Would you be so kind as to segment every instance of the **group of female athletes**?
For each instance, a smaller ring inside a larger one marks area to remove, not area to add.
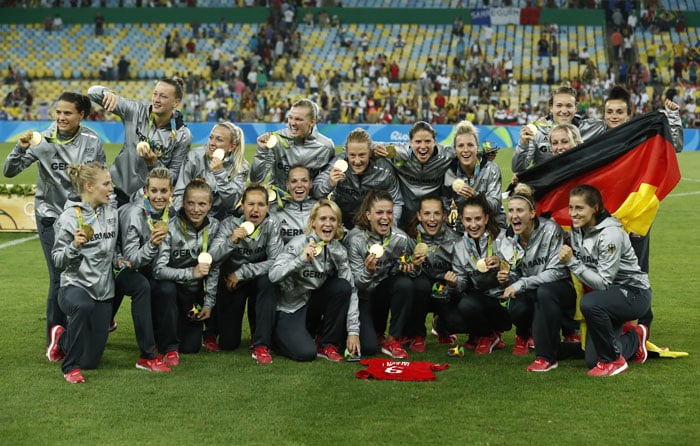
[[[252,166],[245,160],[243,131],[229,121],[214,125],[205,146],[190,150],[192,137],[177,109],[183,94],[180,80],[163,79],[156,84],[149,106],[96,85],[85,95],[64,92],[55,104],[56,120],[46,131],[23,133],[4,164],[4,176],[12,177],[38,160],[39,176],[36,197],[36,221],[50,276],[47,306],[47,358],[61,364],[65,379],[72,384],[85,381],[80,369],[97,368],[123,297],[130,296],[135,333],[140,352],[136,368],[166,373],[179,364],[181,353],[238,349],[246,306],[252,356],[260,364],[272,363],[272,352],[301,362],[320,357],[337,362],[381,352],[399,360],[426,350],[426,315],[433,313],[433,332],[441,343],[456,345],[458,334],[468,334],[468,342],[449,351],[462,354],[464,347],[483,355],[505,346],[502,334],[515,325],[514,355],[536,354],[528,371],[547,372],[573,351],[586,361],[591,376],[611,376],[627,370],[627,361],[645,362],[651,299],[649,280],[621,223],[604,209],[601,191],[585,184],[570,190],[571,233],[566,233],[556,222],[536,215],[532,189],[519,183],[503,208],[501,173],[491,154],[481,150],[476,129],[468,121],[456,125],[453,146],[437,145],[435,129],[423,121],[412,126],[407,143],[374,142],[361,127],[350,132],[338,156],[333,142],[317,131],[317,104],[301,99],[289,110],[286,128],[259,136]],[[576,118],[576,91],[560,87],[550,98],[551,115],[535,126],[524,126],[512,161],[516,173],[627,121],[632,113],[625,90],[614,88],[606,104],[605,122]],[[90,112],[91,101],[120,116],[125,128],[125,143],[109,170],[99,137],[80,123]],[[668,101],[666,112],[678,141],[677,107]],[[583,344],[575,315],[578,309],[586,323]],[[575,280],[583,284],[584,294],[576,296]]]

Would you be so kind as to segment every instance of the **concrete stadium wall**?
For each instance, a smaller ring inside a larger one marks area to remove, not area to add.
[[[334,141],[337,146],[342,146],[349,131],[361,126],[368,131],[374,141],[383,142],[403,142],[408,141],[408,135],[411,125],[372,125],[350,124],[319,124],[319,130]],[[481,142],[489,141],[502,148],[513,148],[519,139],[520,126],[478,126]],[[1,121],[0,126],[0,141],[9,142],[15,142],[20,134],[29,130],[43,131],[50,125],[52,121]],[[85,125],[98,133],[105,143],[123,143],[124,135],[123,127],[120,122],[98,122],[86,121]],[[283,128],[285,124],[249,123],[240,124],[244,132],[245,140],[247,144],[253,144],[259,134]],[[206,141],[214,123],[192,123],[188,124],[193,136],[193,146],[203,145]],[[684,151],[700,151],[700,130],[690,129],[684,129]],[[452,144],[454,125],[436,125],[437,139],[440,144]]]

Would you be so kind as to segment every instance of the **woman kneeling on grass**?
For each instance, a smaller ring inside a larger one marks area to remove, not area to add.
[[[359,336],[359,315],[357,295],[354,286],[346,249],[340,242],[343,232],[341,227],[342,217],[339,207],[332,200],[322,199],[313,206],[305,233],[292,239],[275,261],[269,273],[270,281],[280,284],[281,293],[277,308],[274,336],[275,344],[282,354],[298,361],[312,361],[316,356],[335,362],[343,361],[343,357],[339,352],[344,332],[347,327],[346,347],[349,353],[355,357],[361,354]]]
[[[219,225],[216,219],[208,216],[212,203],[212,190],[203,178],[197,176],[186,186],[183,199],[183,205],[175,219],[170,223],[167,237],[161,242],[154,270],[154,276],[159,282],[152,290],[153,300],[178,307],[169,309],[160,317],[170,317],[168,324],[177,326],[177,342],[168,345],[168,351],[162,352],[165,365],[170,367],[179,365],[179,353],[197,353],[202,346],[203,322],[211,317],[211,311],[216,303],[216,297],[219,266],[212,263],[212,256],[208,252],[209,243],[216,235]],[[176,303],[171,296],[177,296]]]
[[[394,227],[392,196],[385,190],[372,190],[365,197],[356,216],[355,227],[345,240],[355,283],[359,293],[360,325],[360,338],[365,354],[374,354],[380,345],[382,352],[394,358],[401,359],[407,358],[408,354],[402,346],[400,340],[408,332],[414,301],[414,265],[410,259],[416,243],[403,231]],[[385,340],[384,335],[389,311],[392,315],[389,324],[389,335]]]
[[[124,261],[115,257],[118,231],[117,211],[108,205],[113,190],[109,171],[102,165],[94,162],[85,164],[70,164],[66,172],[81,196],[81,202],[66,201],[65,209],[56,224],[56,237],[52,253],[53,262],[61,271],[61,284],[58,297],[58,305],[68,318],[67,326],[55,325],[51,328],[49,344],[46,355],[50,361],[57,362],[63,359],[62,370],[68,383],[80,383],[85,381],[80,369],[95,369],[99,363],[105,348],[112,310],[111,300],[114,295],[114,277],[111,269]]]
[[[637,319],[646,313],[651,303],[651,290],[647,274],[641,271],[629,238],[622,228],[622,223],[604,209],[602,196],[599,190],[589,185],[582,185],[570,190],[569,211],[572,221],[572,246],[562,246],[559,255],[560,262],[568,267],[584,285],[588,291],[581,299],[580,308],[587,325],[585,356],[589,376],[612,376],[628,370],[627,358],[641,364],[647,360],[646,342],[648,334],[647,327],[640,324],[623,331],[623,324],[627,321]]]

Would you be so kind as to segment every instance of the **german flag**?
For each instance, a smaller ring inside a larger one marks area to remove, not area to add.
[[[534,188],[538,214],[551,213],[553,218],[562,226],[571,226],[571,221],[568,212],[569,191],[574,187],[583,184],[590,184],[601,190],[606,209],[620,219],[626,231],[646,235],[653,221],[661,201],[679,182],[681,175],[666,116],[660,112],[653,112],[642,116],[604,134],[598,136],[571,150],[518,174],[519,181]]]

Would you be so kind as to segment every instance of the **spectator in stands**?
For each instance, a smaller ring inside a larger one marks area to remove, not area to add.
[[[49,272],[49,287],[46,310],[46,344],[48,345],[52,327],[56,325],[66,326],[66,316],[57,303],[61,272],[52,259],[51,254],[55,239],[54,224],[63,211],[66,200],[79,198],[79,191],[72,184],[65,167],[73,163],[85,163],[95,161],[101,164],[106,164],[106,157],[99,136],[91,130],[81,126],[81,121],[89,116],[91,107],[90,100],[85,96],[65,91],[59,97],[55,107],[56,122],[41,134],[41,141],[30,149],[32,131],[21,134],[15,146],[8,155],[3,167],[3,174],[11,179],[37,161],[39,174],[34,206],[36,223],[38,234]]]
[[[129,77],[129,73],[130,61],[126,59],[124,55],[121,55],[117,65],[118,71],[118,80],[128,80],[130,76]]]
[[[63,26],[63,22],[61,17],[59,13],[55,14],[52,23],[52,29],[55,30],[62,30]]]
[[[47,14],[44,18],[43,23],[44,31],[51,32],[52,30],[52,26],[53,22],[51,17],[50,14]]]
[[[120,117],[125,128],[124,143],[110,170],[115,187],[118,205],[122,205],[129,201],[130,195],[142,188],[145,184],[148,173],[153,167],[160,166],[170,168],[175,181],[192,142],[191,132],[184,124],[181,113],[176,109],[182,100],[184,82],[180,79],[162,78],[156,85],[151,100],[151,105],[147,106],[136,100],[123,98],[105,87],[96,85],[89,88],[88,95],[92,101],[101,105],[108,111]],[[136,147],[138,142],[146,142],[139,151]]]
[[[404,48],[406,44],[405,40],[400,33],[399,35],[398,33],[396,41],[394,43],[394,48]]]
[[[542,58],[543,57],[549,57],[549,42],[543,33],[540,38],[537,44],[538,52],[538,57]]]
[[[616,28],[611,36],[611,43],[613,47],[613,51],[615,59],[622,59],[622,52],[623,36],[619,29],[620,28]]]
[[[104,29],[105,19],[101,14],[101,13],[96,14],[96,15],[94,19],[95,29],[95,34],[96,36],[100,36],[104,35]]]
[[[460,15],[454,18],[452,30],[452,35],[458,37],[464,37],[464,23]]]
[[[590,55],[587,47],[583,47],[579,53],[578,57],[579,61],[579,64],[584,65],[586,65],[590,57]]]

